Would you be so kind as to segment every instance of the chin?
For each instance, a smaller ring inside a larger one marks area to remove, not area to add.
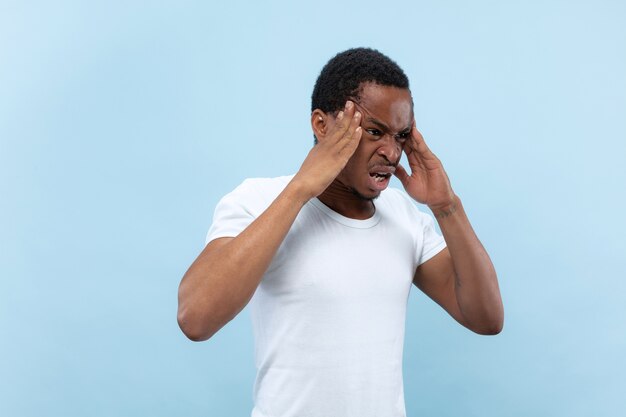
[[[380,196],[381,191],[370,191],[366,194],[362,193],[356,189],[353,188],[351,191],[355,196],[364,201],[372,201],[376,199]]]

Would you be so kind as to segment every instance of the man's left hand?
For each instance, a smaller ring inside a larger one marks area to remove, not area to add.
[[[455,198],[450,182],[441,162],[431,151],[426,144],[421,134],[417,129],[414,121],[410,138],[405,144],[404,151],[407,157],[411,171],[410,176],[407,172],[401,165],[398,165],[395,172],[396,177],[400,180],[406,191],[412,198],[421,203],[428,205],[431,210],[446,210],[446,208],[454,204]]]

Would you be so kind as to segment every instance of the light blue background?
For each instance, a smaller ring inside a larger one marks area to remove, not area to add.
[[[201,249],[217,200],[247,177],[283,175],[296,171],[312,143],[309,121],[310,94],[319,69],[333,54],[353,46],[374,46],[398,61],[411,79],[419,128],[442,161],[499,273],[506,314],[505,330],[497,337],[480,337],[460,327],[431,301],[414,290],[410,297],[404,369],[408,416],[622,416],[626,407],[626,301],[625,234],[626,126],[626,6],[621,1],[241,2],[10,1],[0,3],[0,416],[248,416],[254,375],[252,335],[247,309],[209,341],[197,344],[186,340],[176,325],[177,287],[181,277]]]

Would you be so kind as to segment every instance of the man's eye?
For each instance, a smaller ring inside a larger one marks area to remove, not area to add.
[[[404,132],[397,135],[396,136],[396,140],[403,142],[407,140],[410,134],[410,132]]]
[[[381,132],[377,129],[366,129],[366,132],[371,135],[376,136],[380,136],[381,134]]]

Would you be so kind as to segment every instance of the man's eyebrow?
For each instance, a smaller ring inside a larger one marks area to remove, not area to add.
[[[378,120],[371,117],[367,117],[367,121],[374,124],[382,130],[388,132],[390,131],[389,127],[382,122]]]
[[[367,121],[376,125],[382,130],[386,132],[390,132],[390,128],[382,122],[378,120],[371,117],[367,117]],[[402,134],[407,132],[411,130],[411,126],[407,126],[407,127],[401,130],[398,134]]]

